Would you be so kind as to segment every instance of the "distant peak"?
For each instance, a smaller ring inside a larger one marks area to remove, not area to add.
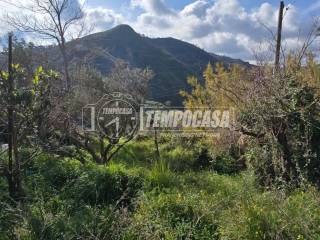
[[[119,25],[115,27],[112,29],[110,29],[114,31],[118,31],[127,32],[136,33],[132,27],[126,24],[122,24],[120,25]]]

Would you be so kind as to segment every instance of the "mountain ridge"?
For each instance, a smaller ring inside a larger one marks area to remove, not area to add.
[[[201,79],[204,70],[208,63],[214,64],[221,61],[226,67],[232,64],[239,64],[249,68],[249,63],[239,60],[206,52],[206,51],[190,43],[170,37],[166,38],[150,38],[142,35],[136,32],[128,25],[119,25],[109,30],[92,34],[72,41],[67,43],[70,50],[68,55],[71,62],[76,62],[80,60],[90,64],[104,74],[107,74],[112,68],[116,60],[123,60],[127,62],[133,67],[144,68],[149,67],[154,71],[155,76],[151,81],[149,85],[149,99],[164,103],[169,101],[174,105],[182,105],[182,99],[179,94],[180,89],[190,90],[187,80],[187,76],[194,75]]]

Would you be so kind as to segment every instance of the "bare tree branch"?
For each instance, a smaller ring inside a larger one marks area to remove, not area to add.
[[[62,56],[66,87],[69,91],[71,84],[69,73],[69,63],[67,55],[66,42],[69,37],[73,35],[79,37],[79,33],[84,33],[85,26],[84,21],[85,14],[81,5],[75,6],[71,5],[71,0],[32,0],[31,4],[27,5],[20,1],[12,3],[11,1],[5,0],[0,0],[2,2],[9,4],[18,9],[23,9],[25,13],[21,15],[17,15],[7,14],[5,18],[7,23],[19,31],[30,33],[34,33],[46,39],[54,40],[58,45]]]

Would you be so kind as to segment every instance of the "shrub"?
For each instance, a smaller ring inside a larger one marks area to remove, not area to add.
[[[50,186],[57,190],[61,190],[67,183],[76,179],[80,176],[82,170],[81,169],[82,165],[79,161],[70,159],[57,158],[52,156],[42,155],[37,160],[33,168],[29,169],[31,177],[33,177],[33,174],[40,174],[46,182],[48,186]]]
[[[181,146],[176,146],[175,148],[168,151],[162,151],[161,154],[161,159],[167,163],[170,168],[174,171],[179,171],[177,172],[185,171],[193,169],[196,161],[197,160],[195,151],[190,150],[186,149]]]
[[[21,210],[18,208],[14,207],[14,203],[10,201],[10,200],[3,196],[0,196],[0,239],[2,240],[6,240],[17,239],[19,233],[16,232],[17,227],[22,225],[23,219],[21,214]]]
[[[131,167],[135,167],[140,166],[144,167],[149,166],[152,162],[155,156],[154,153],[154,144],[153,140],[149,138],[144,138],[146,139],[136,140],[132,141],[125,145],[116,155],[114,159],[114,162],[120,163]]]
[[[29,208],[25,210],[27,214],[24,218],[25,225],[24,228],[19,228],[24,230],[24,235],[20,234],[19,236],[23,239],[29,239],[33,240],[43,239],[47,240],[66,239],[70,240],[85,239],[91,240],[99,239],[103,240],[116,239],[121,239],[122,234],[126,225],[130,223],[127,209],[123,208],[116,209],[112,206],[103,207],[86,205],[78,206],[76,209],[67,202],[59,200],[59,204],[60,208],[58,212],[52,211],[51,204],[52,203],[44,202],[40,198],[40,200],[32,204]]]
[[[127,206],[143,186],[144,180],[141,176],[126,172],[120,167],[110,167],[91,165],[90,164],[82,173],[76,181],[71,182],[67,185],[62,193],[65,198],[71,198],[80,203],[86,203],[92,205],[101,204],[103,205],[120,203]]]
[[[223,239],[258,239],[277,239],[281,240],[294,239],[319,239],[320,235],[320,210],[319,206],[320,200],[320,194],[314,190],[309,190],[306,192],[298,191],[287,197],[285,194],[278,191],[271,191],[248,198],[244,201],[239,202],[237,206],[229,209],[223,213],[219,230]]]
[[[222,174],[230,174],[235,173],[239,170],[238,169],[236,161],[230,154],[226,153],[223,153],[219,155],[211,162],[211,168],[215,171]]]
[[[138,208],[133,218],[131,226],[127,230],[127,239],[209,239],[218,239],[217,228],[217,222],[214,215],[215,211],[211,211],[213,206],[209,196],[204,193],[200,195],[193,192],[190,192],[183,194],[177,191],[173,191],[168,193],[160,193],[152,192],[143,196],[139,202]]]
[[[161,188],[168,188],[177,185],[177,179],[174,174],[170,169],[170,168],[166,162],[162,160],[160,160],[155,162],[151,170],[150,169],[149,177],[146,182],[147,188],[151,188],[151,189],[156,187]]]

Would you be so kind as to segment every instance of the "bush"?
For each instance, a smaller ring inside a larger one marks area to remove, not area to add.
[[[20,234],[20,237],[25,236],[21,239],[29,239],[33,240],[44,239],[48,240],[65,239],[71,240],[84,239],[92,240],[99,239],[103,240],[116,239],[121,239],[122,234],[126,225],[129,224],[128,211],[125,209],[117,209],[111,206],[103,207],[84,205],[75,208],[65,201],[59,201],[60,210],[57,212],[52,210],[50,203],[39,200],[31,205],[30,208],[26,209],[28,214],[24,217],[25,227],[18,230],[24,229],[25,235]]]
[[[137,211],[133,217],[132,224],[127,230],[127,239],[209,239],[218,239],[217,226],[217,222],[214,215],[215,211],[212,211],[212,207],[210,197],[204,193],[200,195],[193,192],[182,194],[176,190],[168,193],[162,193],[152,192],[143,196],[140,200]]]
[[[120,200],[121,204],[128,205],[144,185],[144,174],[141,170],[131,171],[125,170],[124,165],[114,164],[107,166],[98,166],[94,164],[90,164],[84,165],[75,160],[69,159],[60,159],[44,156],[37,160],[32,169],[27,169],[30,173],[25,184],[29,190],[29,197],[38,198],[39,193],[45,200],[58,196],[62,199],[67,200],[73,200],[77,206],[83,203],[93,205],[99,204],[103,205],[108,204],[115,204]]]
[[[181,172],[193,169],[194,166],[197,159],[196,157],[196,153],[194,151],[185,149],[181,146],[176,146],[175,148],[168,151],[164,150],[165,151],[161,151],[161,159],[166,162],[173,171]]]
[[[211,162],[211,169],[215,171],[222,174],[232,174],[238,172],[236,161],[232,156],[226,153],[223,153],[219,155]]]
[[[73,199],[77,202],[93,205],[119,204],[126,205],[130,204],[132,200],[143,186],[144,180],[141,176],[126,172],[125,172],[123,168],[114,166],[110,167],[91,165],[84,169],[82,173],[77,180],[69,183],[64,189],[62,193],[63,197]]]
[[[152,189],[156,187],[159,188],[169,188],[177,185],[177,179],[174,174],[170,169],[168,165],[165,161],[161,160],[155,162],[152,169],[150,170],[149,177],[147,180],[146,185],[147,188]]]
[[[21,210],[15,207],[14,208],[14,203],[10,201],[10,200],[3,196],[0,196],[0,239],[3,240],[7,240],[16,239],[19,234],[16,230],[18,226],[22,226],[23,218],[21,214]]]
[[[153,161],[155,157],[154,143],[152,139],[148,138],[147,138],[145,139],[144,139],[132,141],[127,144],[118,152],[113,160],[114,162],[123,164],[127,166],[134,167],[140,166],[143,167],[150,166],[150,165]]]
[[[58,191],[62,189],[67,183],[76,180],[80,176],[82,169],[81,170],[82,165],[79,161],[70,159],[66,159],[53,157],[45,155],[41,155],[37,160],[33,167],[29,168],[28,170],[31,180],[37,174],[43,177],[46,182],[46,185],[53,188]]]
[[[229,209],[222,214],[219,230],[223,239],[246,239],[251,240],[255,239],[259,240],[264,239],[277,239],[281,240],[294,239],[320,239],[320,197],[319,192],[312,189],[305,192],[301,191],[297,191],[288,197],[283,193],[276,191],[272,191],[257,195],[240,202],[237,206]]]

